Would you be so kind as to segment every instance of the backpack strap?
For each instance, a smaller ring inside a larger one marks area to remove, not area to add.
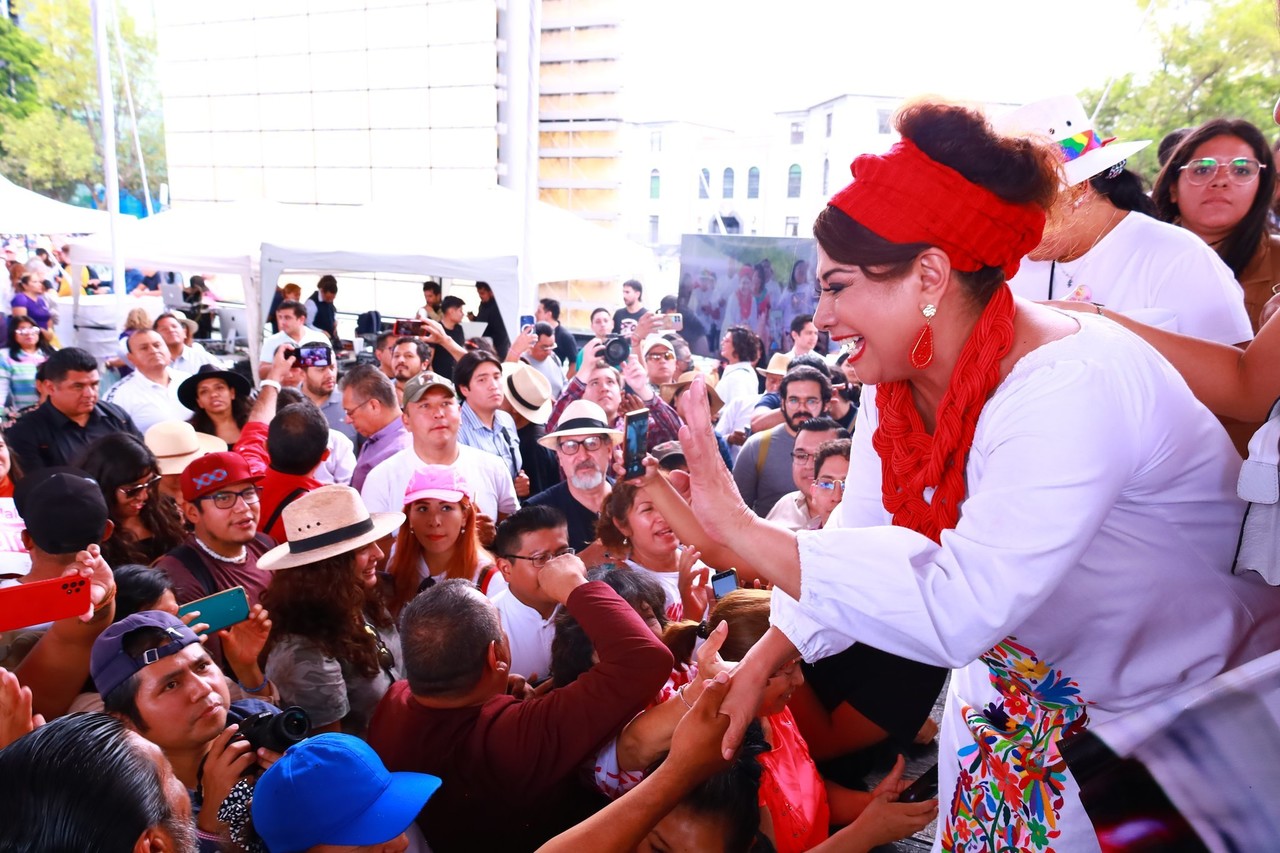
[[[766,431],[762,436],[760,449],[757,456],[756,465],[756,469],[757,479],[761,476],[767,457],[770,443],[775,428]]]
[[[189,545],[184,543],[172,550],[166,555],[178,560],[188,571],[204,591],[204,595],[212,595],[216,590],[215,581],[199,552]]]
[[[308,492],[307,488],[298,487],[287,495],[281,501],[272,512],[266,523],[262,525],[259,529],[265,532],[271,530],[280,518],[285,508],[300,497]]]

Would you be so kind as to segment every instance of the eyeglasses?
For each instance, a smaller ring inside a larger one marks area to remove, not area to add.
[[[144,492],[154,488],[161,480],[161,476],[157,475],[142,483],[127,487],[117,487],[126,500],[132,500]]]
[[[196,500],[210,500],[217,509],[229,509],[235,506],[237,499],[243,499],[246,505],[258,504],[262,487],[252,486],[241,491],[223,491],[204,496]]]
[[[808,463],[814,459],[814,454],[804,451],[792,451],[791,457],[795,463]]]
[[[815,397],[802,398],[794,397],[787,397],[784,402],[788,407],[793,408],[803,406],[807,409],[821,406],[823,401],[819,398]]]
[[[1241,185],[1248,184],[1256,178],[1261,170],[1267,168],[1256,160],[1249,158],[1238,158],[1221,162],[1214,158],[1203,158],[1194,160],[1179,169],[1190,183],[1197,186],[1207,184],[1216,177],[1220,169],[1226,168],[1228,177],[1232,184]]]
[[[369,398],[354,407],[350,409],[344,409],[344,415],[349,421],[359,409],[368,404],[374,398]]]
[[[838,490],[843,492],[845,488],[845,480],[818,479],[812,484],[821,489],[828,490]]]
[[[646,360],[653,361],[664,361],[675,360],[676,357],[673,352],[665,351],[653,352],[646,354]]]
[[[559,450],[568,456],[572,456],[576,454],[580,447],[584,448],[589,452],[593,452],[601,448],[606,443],[606,438],[602,436],[586,436],[580,440],[574,439],[567,439],[561,440],[558,444]]]
[[[37,326],[25,326],[15,330],[15,334],[20,335],[39,335],[41,331]]]
[[[565,547],[552,553],[548,553],[531,555],[525,555],[513,554],[503,555],[507,560],[525,559],[531,562],[534,568],[540,570],[545,567],[548,562],[555,557],[566,555],[572,555],[576,553],[575,549],[571,547]]]

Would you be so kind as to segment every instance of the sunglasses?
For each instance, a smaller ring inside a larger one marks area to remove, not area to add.
[[[365,632],[373,638],[376,643],[379,666],[390,675],[395,665],[394,656],[374,627],[366,622],[364,628]]]
[[[142,483],[127,487],[118,487],[119,492],[129,501],[137,497],[145,491],[152,489],[160,483],[161,477],[157,475]]]
[[[1229,161],[1219,161],[1214,158],[1199,158],[1179,168],[1189,183],[1197,186],[1206,184],[1215,179],[1221,169],[1225,169],[1230,182],[1237,185],[1247,184],[1256,179],[1260,171],[1266,167],[1256,160],[1249,158],[1236,158]]]

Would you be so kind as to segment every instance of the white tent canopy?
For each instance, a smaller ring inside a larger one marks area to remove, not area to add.
[[[21,187],[0,176],[0,233],[11,234],[78,234],[105,231],[109,228],[109,213],[62,203]]]
[[[279,275],[285,271],[348,272],[366,271],[439,276],[484,281],[491,285],[513,338],[521,311],[532,311],[538,283],[578,279],[647,278],[657,271],[652,251],[550,204],[535,201],[531,211],[528,257],[522,262],[524,233],[520,199],[515,192],[502,186],[478,190],[435,188],[408,207],[370,206],[332,210],[324,222],[325,230],[296,230],[294,241],[265,240],[262,249],[262,307],[265,312]]]
[[[488,281],[492,286],[512,334],[520,313],[534,305],[537,283],[577,279],[650,278],[657,271],[651,251],[549,204],[536,202],[531,216],[529,257],[522,269],[524,230],[519,197],[509,189],[496,187],[477,190],[433,189],[407,206],[321,207],[254,202],[176,208],[140,221],[122,221],[118,238],[121,262],[131,266],[182,271],[239,274],[244,282],[251,352],[256,360],[264,317],[281,272],[382,272]],[[70,242],[70,258],[73,263],[111,263],[111,248],[106,233]]]

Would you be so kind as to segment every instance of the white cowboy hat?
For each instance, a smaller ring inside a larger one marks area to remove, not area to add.
[[[227,451],[228,447],[225,441],[216,436],[197,432],[190,423],[183,421],[164,421],[154,425],[145,432],[144,442],[157,459],[159,472],[163,475],[180,475],[190,462],[206,454]]]
[[[992,124],[999,133],[1016,136],[1027,135],[1046,136],[1056,143],[1062,153],[1067,186],[1074,186],[1122,163],[1134,154],[1151,144],[1151,140],[1123,142],[1100,138],[1094,130],[1092,124],[1079,99],[1073,95],[1063,95],[1027,104],[995,119]]]
[[[588,400],[580,399],[572,401],[564,410],[555,431],[537,440],[540,445],[556,451],[560,439],[577,436],[598,435],[608,435],[614,445],[622,442],[623,436],[621,431],[611,428],[606,421],[607,416],[602,408],[597,404]]]
[[[282,521],[287,541],[262,555],[257,562],[258,568],[271,571],[311,564],[352,551],[375,541],[399,529],[407,518],[403,512],[385,512],[370,514],[356,489],[341,485],[326,485],[302,495],[283,510]]]
[[[532,423],[542,425],[548,420],[554,402],[550,382],[547,377],[531,365],[523,362],[504,362],[501,367],[501,374],[503,393],[513,408],[523,417]]]

